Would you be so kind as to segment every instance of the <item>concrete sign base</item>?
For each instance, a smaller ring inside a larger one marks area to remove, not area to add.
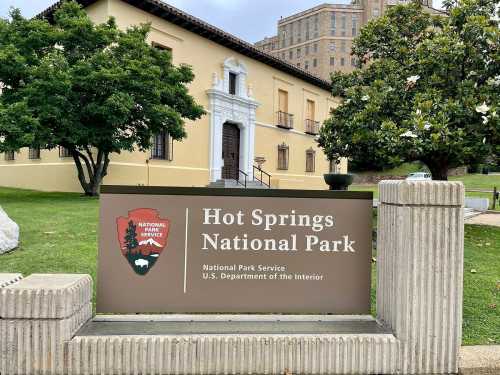
[[[324,316],[281,317],[261,315],[230,317],[200,316],[199,322],[191,323],[193,316],[109,317],[91,319],[91,302],[92,288],[90,277],[83,275],[35,275],[10,283],[3,275],[0,291],[0,369],[1,375],[22,374],[297,374],[451,374],[458,372],[458,355],[461,339],[463,244],[463,211],[464,191],[461,183],[392,181],[380,183],[380,194],[377,265],[377,321],[370,317],[346,317]]]

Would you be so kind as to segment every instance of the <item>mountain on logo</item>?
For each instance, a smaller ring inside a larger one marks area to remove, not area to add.
[[[155,241],[154,239],[150,238],[149,239],[142,241],[139,242],[139,245],[146,245],[155,246],[161,248],[162,248],[162,245]]]

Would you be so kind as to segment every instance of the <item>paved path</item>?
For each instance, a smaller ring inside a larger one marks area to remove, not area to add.
[[[465,346],[461,348],[460,352],[459,375],[496,375],[500,374],[500,345],[492,345],[490,346]]]
[[[471,224],[488,225],[500,227],[500,213],[485,213],[466,219],[466,224]]]

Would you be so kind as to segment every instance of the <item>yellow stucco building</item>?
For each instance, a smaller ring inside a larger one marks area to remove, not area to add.
[[[208,112],[198,121],[185,123],[188,137],[181,142],[172,142],[167,138],[158,137],[151,153],[133,152],[112,155],[108,175],[104,180],[104,184],[166,186],[206,186],[210,183],[223,179],[253,179],[256,158],[265,159],[262,169],[271,175],[271,185],[277,188],[326,189],[322,175],[330,170],[330,164],[314,140],[319,128],[337,102],[331,95],[329,83],[264,52],[245,42],[192,16],[157,0],[132,1],[112,0],[79,0],[93,21],[102,24],[112,15],[120,28],[125,29],[130,26],[150,22],[152,27],[149,37],[151,43],[171,50],[174,64],[187,64],[192,66],[196,78],[190,86],[190,93]],[[23,150],[18,153],[1,155],[0,160],[0,185],[51,191],[81,191],[73,161],[63,150]],[[44,12],[41,16],[50,17],[58,3]],[[347,164],[344,160],[339,167],[342,172],[347,172]]]

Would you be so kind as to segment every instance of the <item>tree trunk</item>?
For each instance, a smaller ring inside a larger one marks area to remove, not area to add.
[[[438,160],[429,160],[423,162],[427,165],[432,175],[433,180],[438,180],[447,181],[448,179],[448,174],[449,166],[447,162]]]
[[[107,171],[109,164],[109,153],[98,149],[96,160],[89,147],[85,147],[85,153],[75,148],[70,148],[77,170],[78,178],[86,196],[99,196],[99,189],[103,179],[107,175]]]

